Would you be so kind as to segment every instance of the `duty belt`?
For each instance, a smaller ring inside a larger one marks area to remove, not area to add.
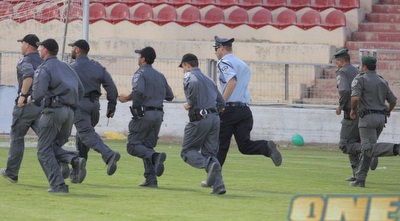
[[[250,106],[246,103],[240,102],[227,102],[226,105],[226,107],[230,107],[241,106]]]
[[[163,108],[151,107],[143,107],[144,111],[163,111]]]
[[[383,110],[366,110],[365,112],[364,110],[364,115],[373,114],[379,114],[386,115],[386,112]]]

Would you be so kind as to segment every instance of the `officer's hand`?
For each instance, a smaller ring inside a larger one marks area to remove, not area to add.
[[[336,113],[337,115],[341,115],[341,109],[340,108],[336,108]]]
[[[113,118],[115,111],[116,110],[112,110],[108,109],[106,113],[107,118]]]
[[[185,110],[189,110],[191,107],[188,103],[184,103],[184,106]]]
[[[22,96],[19,96],[17,103],[17,106],[21,108],[22,107],[25,105],[24,102],[26,98]]]
[[[355,111],[353,110],[351,110],[350,114],[350,118],[353,120],[355,120],[357,116]]]

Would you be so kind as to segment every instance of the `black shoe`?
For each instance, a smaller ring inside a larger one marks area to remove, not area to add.
[[[210,162],[210,166],[209,164],[208,169],[206,183],[207,185],[211,186],[216,182],[218,175],[218,164],[215,162]]]
[[[64,179],[67,179],[69,177],[70,171],[69,167],[67,163],[63,163],[59,162],[59,164],[60,170]]]
[[[378,157],[372,157],[371,159],[370,168],[371,170],[375,170],[377,168],[378,162]]]
[[[361,181],[355,180],[357,181],[350,182],[350,186],[356,187],[360,187],[365,188],[365,181]]]
[[[7,174],[6,169],[7,168],[2,168],[1,171],[2,176],[8,180],[9,181],[13,183],[18,183],[18,176],[10,175]]]
[[[113,175],[117,169],[117,162],[118,162],[120,158],[120,154],[118,152],[114,152],[110,159],[108,160],[107,165],[107,174],[109,175]]]
[[[73,171],[70,173],[73,173],[75,177],[74,178],[76,179],[74,179],[77,183],[81,183],[85,179],[86,173],[86,159],[78,157],[75,158],[71,161]]]
[[[350,178],[345,179],[345,181],[350,181],[348,182],[356,181],[356,179],[353,175],[353,177],[348,177]]]
[[[154,153],[156,154],[154,163],[155,171],[156,176],[160,177],[163,174],[164,170],[164,162],[166,159],[166,153],[162,152],[163,153]]]
[[[267,153],[268,151],[268,155],[272,160],[275,165],[276,166],[280,166],[282,162],[282,158],[281,154],[276,148],[276,144],[272,141],[268,141],[267,146],[268,148]]]
[[[148,182],[150,181],[146,181],[144,182],[138,186],[145,187],[157,188],[158,187],[157,182],[158,181]]]
[[[213,190],[211,194],[222,195],[226,193],[226,190],[224,185],[222,185],[217,188],[213,188]]]
[[[64,184],[60,185],[59,185],[55,187],[51,188],[47,190],[50,193],[69,193],[69,190],[68,185]]]

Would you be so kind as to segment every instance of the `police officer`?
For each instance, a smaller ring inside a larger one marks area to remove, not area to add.
[[[348,154],[351,167],[352,168],[353,176],[346,179],[346,181],[356,181],[355,174],[356,170],[359,164],[361,150],[360,145],[361,147],[358,125],[358,120],[357,118],[353,120],[350,118],[351,102],[351,83],[358,74],[359,70],[350,63],[350,56],[348,53],[348,49],[345,48],[338,51],[334,54],[336,64],[338,68],[336,72],[336,77],[337,85],[339,96],[339,104],[336,110],[336,115],[341,115],[343,110],[343,118],[341,122],[341,126],[339,147],[343,152],[343,153]],[[374,157],[371,163],[371,169],[374,170],[377,166],[378,162],[378,158]]]
[[[350,183],[351,186],[365,187],[365,183],[371,159],[371,157],[378,156],[391,156],[399,154],[399,149],[397,144],[387,143],[376,143],[385,125],[386,119],[396,105],[397,99],[389,87],[387,82],[376,73],[376,64],[377,60],[373,57],[367,56],[363,56],[362,59],[361,73],[355,77],[352,83],[351,104],[351,109],[350,116],[353,120],[359,117],[359,127],[362,149],[360,164],[356,173],[356,180]],[[389,102],[389,106],[386,106],[385,101]]]
[[[68,140],[72,129],[74,118],[74,112],[78,105],[79,100],[82,99],[84,90],[77,74],[70,65],[57,59],[57,55],[59,48],[57,42],[53,39],[46,39],[45,41],[37,43],[40,56],[45,61],[36,69],[33,85],[33,91],[31,96],[33,104],[40,105],[44,100],[44,109],[39,120],[38,157],[40,163],[51,187],[47,192],[54,193],[69,193],[68,187],[65,183],[57,161],[71,164],[78,181],[82,181],[86,174],[86,160],[61,148]]]
[[[158,136],[163,119],[163,100],[171,101],[174,97],[173,93],[164,75],[153,68],[152,65],[156,57],[155,50],[151,47],[146,47],[140,50],[135,50],[135,53],[139,54],[138,62],[139,68],[135,73],[132,80],[132,91],[129,95],[121,94],[118,99],[123,103],[132,100],[131,112],[133,116],[129,124],[129,131],[127,147],[127,151],[130,155],[138,157],[142,159],[144,164],[144,172],[145,182],[139,185],[143,187],[158,187],[156,176],[161,176],[164,171],[164,162],[166,159],[166,153],[157,153],[154,149],[157,144]]]
[[[205,168],[206,172],[208,173],[206,183],[214,188],[211,194],[226,194],[226,189],[222,177],[221,166],[216,157],[218,153],[220,120],[218,113],[225,107],[225,102],[221,94],[218,90],[214,82],[208,77],[204,75],[198,67],[199,62],[196,56],[192,54],[185,54],[182,58],[181,64],[178,66],[184,69],[184,78],[183,83],[186,100],[184,107],[188,112],[190,122],[186,125],[182,147],[181,156],[184,161],[195,168]]]
[[[88,42],[82,39],[69,44],[72,48],[71,55],[72,59],[75,59],[71,64],[77,73],[83,85],[85,90],[83,99],[79,101],[79,103],[75,113],[75,118],[74,123],[77,130],[76,141],[77,148],[79,152],[79,156],[87,160],[89,148],[92,148],[101,154],[103,160],[107,165],[107,175],[113,175],[117,168],[116,162],[120,159],[120,154],[112,150],[106,145],[95,131],[94,127],[96,126],[99,121],[99,113],[100,107],[99,98],[101,95],[101,86],[106,90],[108,103],[106,115],[109,118],[114,116],[118,94],[116,86],[109,72],[100,64],[93,60],[89,59],[87,55],[90,49]],[[77,181],[75,175],[71,174],[70,178],[71,182],[76,183]]]
[[[18,94],[13,111],[13,115],[10,136],[10,147],[7,162],[7,167],[1,169],[2,176],[13,183],[18,183],[18,175],[23,157],[25,145],[24,138],[30,127],[38,135],[38,124],[40,113],[43,108],[42,106],[26,105],[27,99],[32,94],[32,85],[34,74],[34,72],[43,61],[38,52],[36,43],[39,42],[39,38],[33,34],[28,34],[22,39],[17,41],[22,43],[21,46],[21,54],[24,55],[20,59],[17,65]]]
[[[214,47],[216,56],[219,60],[217,64],[217,69],[219,73],[219,79],[223,97],[226,102],[226,106],[224,111],[221,115],[221,123],[219,139],[220,145],[217,158],[221,165],[224,164],[229,148],[232,135],[234,136],[240,152],[247,155],[261,155],[270,157],[276,166],[280,166],[282,162],[282,157],[280,153],[276,148],[276,145],[273,141],[261,140],[254,141],[250,140],[250,135],[253,125],[253,118],[252,113],[249,107],[250,99],[250,94],[248,86],[251,75],[251,71],[247,64],[232,54],[232,45],[234,38],[229,39],[221,38],[214,36],[215,43]]]

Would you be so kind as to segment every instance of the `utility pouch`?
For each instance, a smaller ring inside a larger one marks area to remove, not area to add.
[[[202,119],[203,119],[207,118],[207,114],[208,114],[207,110],[203,109],[190,109],[188,113],[189,118],[190,122],[199,121]]]
[[[350,112],[348,111],[344,111],[344,119],[351,120],[350,116]]]
[[[131,107],[129,107],[131,112],[131,113],[134,118],[140,118],[144,116],[144,110],[142,106],[136,107],[129,106]]]

